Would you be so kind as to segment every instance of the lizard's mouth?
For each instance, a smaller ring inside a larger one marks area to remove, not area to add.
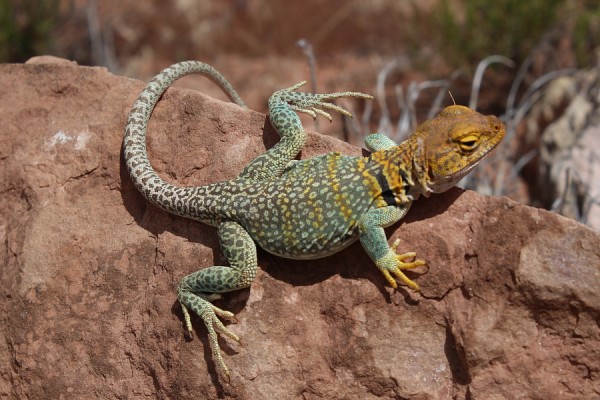
[[[436,176],[433,170],[431,169],[428,170],[428,176],[427,189],[434,193],[440,193],[445,191],[449,189],[454,186],[472,170],[479,163],[477,162],[469,165],[455,174],[442,176]]]
[[[428,186],[428,188],[431,192],[436,193],[440,193],[444,192],[449,189],[455,185],[455,181],[448,178],[442,180],[438,180],[435,182],[431,182]]]

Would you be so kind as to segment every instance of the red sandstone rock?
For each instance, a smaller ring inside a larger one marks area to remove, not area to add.
[[[220,305],[235,312],[240,322],[230,328],[242,337],[243,346],[222,342],[233,377],[229,385],[218,382],[201,321],[193,320],[199,336],[188,340],[174,290],[181,277],[197,269],[222,261],[214,228],[168,214],[148,204],[133,188],[119,153],[127,114],[144,83],[111,75],[105,70],[45,57],[20,65],[0,65],[0,173],[0,251],[1,311],[0,398],[115,398],[360,399],[383,398],[440,399],[600,399],[600,235],[580,224],[548,212],[517,204],[505,198],[486,197],[457,189],[417,201],[406,219],[388,230],[391,239],[402,237],[401,251],[414,250],[430,264],[426,272],[407,272],[423,288],[420,295],[404,289],[392,291],[358,244],[332,257],[315,261],[289,261],[259,252],[259,273],[251,289],[227,295]],[[149,126],[149,153],[153,164],[162,177],[182,185],[198,185],[234,177],[251,159],[278,140],[266,116],[183,89],[171,89],[159,104]],[[334,149],[360,155],[360,151],[336,140],[312,134],[303,158]]]

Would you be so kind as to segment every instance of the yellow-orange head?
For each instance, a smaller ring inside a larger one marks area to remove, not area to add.
[[[505,135],[505,126],[496,116],[485,116],[467,107],[458,105],[452,105],[444,109],[434,118],[418,126],[415,132],[408,140],[413,156],[413,166],[418,180],[426,191],[438,193],[446,190],[453,186],[476,166],[485,156],[499,144]]]

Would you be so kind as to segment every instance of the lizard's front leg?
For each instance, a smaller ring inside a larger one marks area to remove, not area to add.
[[[248,164],[239,177],[259,181],[273,178],[281,175],[284,170],[297,155],[306,143],[306,135],[299,117],[296,113],[300,112],[308,114],[315,118],[320,115],[332,121],[331,115],[322,109],[332,110],[351,117],[351,113],[343,108],[328,102],[337,98],[350,97],[372,99],[371,95],[355,92],[340,92],[328,94],[318,94],[298,92],[295,91],[306,83],[302,82],[291,87],[276,92],[269,98],[269,114],[271,123],[281,137],[280,142]]]
[[[410,287],[415,291],[419,291],[419,286],[405,275],[402,270],[410,269],[425,265],[424,260],[415,260],[411,262],[404,262],[408,259],[414,259],[415,253],[396,254],[396,248],[399,242],[398,240],[390,247],[387,242],[386,236],[383,228],[392,224],[404,217],[410,207],[411,203],[398,207],[394,206],[384,207],[368,211],[359,221],[359,236],[362,246],[384,275],[386,279],[393,288],[397,288],[397,283],[395,277],[399,279]]]
[[[398,145],[388,137],[382,134],[378,133],[368,135],[365,139],[365,145],[369,151],[374,152],[381,150],[388,150]]]
[[[178,299],[182,307],[187,328],[192,334],[192,327],[188,309],[200,316],[207,328],[209,336],[209,342],[214,360],[220,372],[229,378],[229,371],[222,357],[216,332],[220,332],[236,341],[240,341],[236,334],[227,329],[217,317],[228,319],[233,319],[234,315],[230,312],[222,310],[209,302],[221,296],[215,294],[242,289],[250,286],[256,274],[257,266],[257,258],[256,247],[250,236],[242,226],[235,222],[229,221],[220,224],[218,228],[219,241],[223,252],[231,266],[214,266],[197,271],[183,278],[178,289]]]

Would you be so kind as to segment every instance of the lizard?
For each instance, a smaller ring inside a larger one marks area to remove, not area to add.
[[[187,330],[193,335],[190,311],[200,317],[207,328],[212,357],[220,374],[229,380],[230,372],[222,356],[218,340],[219,333],[239,343],[239,337],[224,325],[221,320],[235,320],[235,315],[212,304],[224,293],[250,287],[258,268],[256,244],[270,253],[284,258],[309,260],[329,256],[358,241],[391,286],[396,290],[399,280],[416,292],[420,287],[402,271],[426,265],[412,252],[397,254],[398,239],[390,247],[383,229],[401,220],[417,198],[450,189],[500,143],[505,134],[504,124],[495,116],[485,116],[465,106],[453,105],[446,107],[434,118],[419,125],[411,136],[399,145],[380,133],[370,134],[364,141],[371,152],[369,156],[349,156],[334,152],[303,160],[295,160],[308,138],[297,113],[305,113],[316,119],[318,115],[332,121],[329,110],[352,116],[349,111],[330,102],[340,98],[373,99],[370,95],[357,92],[339,92],[328,94],[316,94],[297,91],[305,82],[275,92],[268,100],[269,120],[281,138],[277,144],[250,162],[236,178],[197,187],[182,187],[165,182],[152,168],[146,151],[146,129],[153,110],[162,95],[175,80],[192,73],[203,74],[222,88],[232,101],[245,108],[244,102],[223,75],[209,65],[198,61],[183,61],[165,68],[148,83],[133,105],[127,121],[123,143],[124,161],[134,185],[149,202],[170,213],[216,226],[220,246],[229,265],[205,267],[184,277],[177,288],[177,298],[181,306]]]

